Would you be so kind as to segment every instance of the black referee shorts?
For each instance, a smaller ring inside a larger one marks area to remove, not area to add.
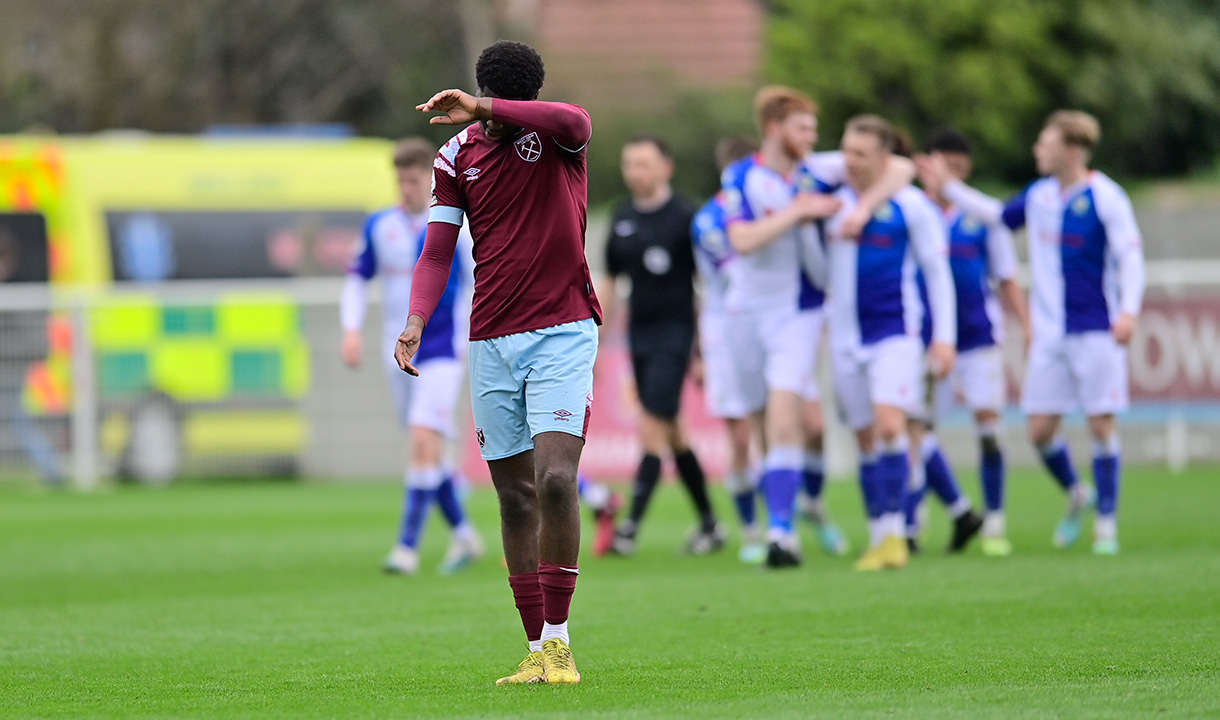
[[[683,384],[689,366],[690,356],[689,349],[685,352],[672,349],[658,349],[632,349],[632,361],[638,396],[642,406],[649,414],[666,419],[675,419],[678,414]]]

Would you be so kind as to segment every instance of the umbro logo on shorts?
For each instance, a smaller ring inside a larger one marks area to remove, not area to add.
[[[562,421],[569,421],[569,418],[574,414],[565,409],[561,409],[553,412],[557,420]]]

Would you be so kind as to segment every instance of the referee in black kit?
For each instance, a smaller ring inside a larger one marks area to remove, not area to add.
[[[692,203],[674,194],[670,182],[675,167],[667,144],[658,137],[642,135],[631,139],[622,150],[622,173],[632,199],[615,208],[606,249],[607,276],[601,298],[607,327],[617,304],[616,279],[625,274],[631,281],[628,337],[637,391],[643,412],[639,427],[643,455],[637,470],[629,516],[618,529],[612,550],[624,556],[633,553],[638,528],[660,478],[663,454],[671,451],[680,477],[699,515],[699,524],[687,543],[686,552],[700,556],[722,548],[726,536],[718,526],[709,499],[704,471],[691,448],[678,416],[683,383],[689,366],[695,333],[694,290],[695,267],[690,231],[696,208]]]

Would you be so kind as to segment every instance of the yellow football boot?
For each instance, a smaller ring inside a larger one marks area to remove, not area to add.
[[[496,685],[532,683],[544,682],[544,666],[543,651],[534,651],[529,653],[519,666],[516,672],[506,677],[497,680]]]
[[[885,569],[902,569],[909,563],[909,550],[905,539],[896,535],[887,535],[877,549]]]
[[[542,652],[543,680],[549,684],[574,684],[580,682],[581,676],[576,667],[568,644],[559,638],[553,638],[544,642]]]
[[[866,572],[879,571],[885,568],[885,563],[882,554],[882,546],[878,545],[867,550],[857,561],[854,566],[854,570]]]

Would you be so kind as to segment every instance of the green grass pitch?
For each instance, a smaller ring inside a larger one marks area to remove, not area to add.
[[[394,535],[401,489],[393,484],[194,483],[157,491],[122,489],[87,496],[0,485],[0,718],[137,718],[678,717],[1029,718],[1220,717],[1220,469],[1206,468],[1175,476],[1153,468],[1126,472],[1120,557],[1094,558],[1086,545],[1055,552],[1049,538],[1065,501],[1039,472],[1016,472],[1010,483],[1010,530],[1017,554],[1005,560],[942,554],[948,522],[933,511],[927,551],[902,572],[853,574],[850,558],[828,559],[806,535],[807,563],[797,571],[770,573],[737,563],[733,550],[707,559],[676,554],[693,519],[678,486],[666,483],[646,521],[637,558],[585,559],[572,614],[573,649],[585,680],[577,687],[493,687],[524,656],[524,639],[499,559],[494,496],[476,491],[470,509],[492,548],[487,559],[459,576],[439,577],[434,570],[449,538],[439,517],[432,517],[425,540],[423,573],[413,578],[384,577],[377,568]],[[835,483],[829,489],[831,507],[858,546],[863,536],[859,495],[853,484]],[[727,524],[731,505],[718,490],[718,507]]]

